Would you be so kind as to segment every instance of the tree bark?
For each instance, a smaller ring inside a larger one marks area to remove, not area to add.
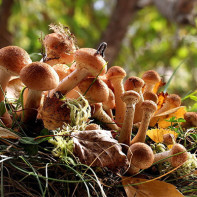
[[[137,4],[138,0],[117,0],[115,7],[112,13],[107,27],[104,33],[102,34],[100,43],[101,42],[106,42],[107,44],[107,49],[105,53],[105,58],[108,63],[108,67],[111,67],[117,56],[120,50],[122,41],[125,36],[127,32],[127,30],[133,16],[134,16],[137,6]]]
[[[14,0],[2,0],[2,3],[0,7],[0,48],[7,46],[12,44],[12,35],[9,31],[8,28],[8,24],[9,18],[11,15],[11,10],[13,3],[14,5]]]

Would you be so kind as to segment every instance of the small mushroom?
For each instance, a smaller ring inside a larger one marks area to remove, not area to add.
[[[178,107],[181,105],[181,99],[178,95],[174,94],[169,94],[164,101],[163,105],[160,109],[155,112],[155,115],[160,114],[171,109]]]
[[[144,92],[143,96],[144,98],[144,100],[151,100],[157,104],[158,100],[158,97],[155,93],[151,92]]]
[[[28,88],[28,93],[24,108],[24,116],[22,116],[23,123],[24,122],[29,122],[36,119],[37,114],[37,110],[40,105],[40,103],[43,91],[47,91],[53,89],[57,86],[59,82],[59,78],[57,74],[53,68],[47,64],[46,63],[38,62],[33,62],[27,66],[22,69],[20,73],[20,77],[22,81]]]
[[[186,112],[184,115],[184,119],[187,121],[183,123],[182,126],[186,128],[193,127],[197,127],[197,113],[195,112]]]
[[[160,162],[169,161],[172,166],[175,167],[176,167],[182,164],[186,161],[188,157],[187,152],[184,146],[180,144],[177,143],[173,145],[172,149],[170,149],[170,150],[155,154],[154,157],[154,163],[159,162],[161,159],[162,161]]]
[[[103,111],[102,105],[101,103],[97,103],[93,105],[92,106],[93,109],[91,111],[92,115],[90,116],[93,118],[95,118],[100,121],[104,124],[109,128],[113,130],[119,131],[118,130],[120,129],[116,124],[104,110]]]
[[[59,91],[64,95],[65,95],[71,90],[75,87],[85,78],[89,76],[94,77],[95,77],[100,74],[101,75],[103,75],[106,71],[106,67],[105,69],[106,64],[105,60],[103,58],[100,54],[97,53],[97,50],[89,48],[81,48],[76,51],[74,55],[74,58],[76,62],[76,69],[72,72],[59,83],[58,87],[51,91],[50,95],[53,96],[54,93],[58,91]]]
[[[89,124],[88,124],[85,129],[86,130],[101,130],[100,125],[93,123]]]
[[[143,92],[153,92],[153,90],[157,83],[160,83],[161,79],[161,78],[157,72],[153,70],[149,70],[147,71],[143,74],[142,79],[143,79],[145,83],[145,87]]]
[[[118,125],[121,125],[123,123],[126,105],[125,104],[122,100],[121,97],[124,92],[123,80],[126,75],[126,73],[124,69],[118,66],[114,66],[110,68],[109,68],[106,74],[107,78],[109,79],[112,84],[114,89],[115,101],[116,106],[115,109],[115,120]]]
[[[126,104],[126,110],[122,127],[120,132],[120,136],[118,140],[119,143],[123,143],[129,146],[130,146],[131,141],[131,137],[133,125],[134,116],[135,112],[135,108],[136,104],[139,100],[140,99],[140,95],[136,92],[132,90],[129,90],[122,94],[121,98]]]
[[[129,166],[128,173],[131,175],[133,175],[139,172],[140,169],[146,169],[150,167],[153,163],[154,159],[154,155],[152,150],[147,144],[139,142],[136,143],[131,145],[128,150],[127,155],[127,157],[130,163],[130,168]]]
[[[27,52],[23,49],[19,47],[15,46],[6,46],[8,47],[1,48],[0,51],[0,84],[1,88],[0,93],[0,102],[4,100],[4,95],[6,88],[7,85],[12,76],[18,76],[20,72],[21,69],[30,63],[31,63],[31,60]],[[8,112],[6,111],[4,115],[1,117],[6,126],[10,127],[12,124],[12,120]]]
[[[141,106],[141,110],[143,114],[142,113],[142,118],[140,126],[138,131],[136,135],[131,142],[131,144],[133,144],[137,142],[143,142],[143,143],[145,142],[146,134],[150,121],[151,118],[155,111],[156,111],[157,107],[156,103],[152,102],[154,101],[147,100],[143,102]]]
[[[144,82],[141,78],[133,76],[131,77],[129,77],[125,82],[124,87],[125,91],[132,90],[133,90],[139,93],[140,97],[139,101],[138,102],[135,107],[135,112],[133,124],[134,122],[134,124],[141,121],[142,117],[142,113],[139,113],[141,106],[141,105],[144,100],[142,92],[142,87],[144,86]]]
[[[163,143],[167,145],[171,145],[176,143],[175,138],[175,136],[173,134],[169,133],[165,134],[163,136]]]

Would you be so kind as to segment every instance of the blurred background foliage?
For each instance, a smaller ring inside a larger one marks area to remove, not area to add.
[[[144,71],[151,69],[157,70],[166,82],[175,70],[177,66],[181,65],[175,74],[168,89],[168,93],[174,93],[178,94],[183,98],[187,95],[197,90],[197,30],[195,26],[189,25],[181,25],[171,22],[161,15],[157,8],[153,5],[149,5],[142,8],[136,8],[136,12],[127,28],[128,30],[122,41],[118,54],[114,60],[113,65],[118,65],[124,67],[129,76],[133,75],[141,77]],[[103,32],[105,32],[116,1],[104,0],[14,0],[11,10],[11,14],[8,23],[8,29],[12,36],[12,44],[24,48],[31,56],[33,60],[39,60],[41,56],[35,55],[41,52],[41,43],[39,39],[50,32],[48,25],[52,23],[56,24],[61,23],[66,26],[68,26],[77,39],[77,43],[79,47],[90,47],[97,48],[101,39]],[[186,99],[182,102],[192,111],[197,111],[195,93],[193,99]],[[0,5],[2,4],[2,0],[0,0]],[[116,31],[119,31],[118,26]]]

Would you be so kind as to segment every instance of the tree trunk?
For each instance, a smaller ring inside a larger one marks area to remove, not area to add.
[[[0,48],[7,46],[12,44],[12,35],[8,30],[8,24],[9,18],[11,14],[11,10],[13,3],[14,5],[14,0],[2,0],[2,3],[0,7]]]
[[[137,6],[137,4],[138,0],[117,0],[115,7],[112,13],[110,18],[109,23],[105,31],[102,35],[101,38],[101,42],[106,42],[107,44],[107,49],[105,53],[105,58],[108,63],[108,67],[111,67],[118,54],[120,50],[121,44],[124,37],[127,32],[127,30],[133,16],[134,16]]]

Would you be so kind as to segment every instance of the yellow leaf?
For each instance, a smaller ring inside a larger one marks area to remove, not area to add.
[[[5,128],[0,127],[0,138],[13,139],[19,139],[20,137],[16,134]]]
[[[147,131],[147,135],[155,142],[158,143],[163,142],[163,136],[164,134],[168,134],[169,133],[174,135],[176,140],[177,136],[179,135],[174,131],[166,129],[152,129]]]
[[[127,196],[128,197],[169,197],[184,197],[176,188],[174,185],[161,181],[156,180],[152,181],[146,180],[147,179],[134,178],[131,177],[127,178],[123,178],[122,183],[126,192]],[[147,181],[146,183],[141,183],[144,182]]]
[[[167,122],[166,119],[168,120],[173,117],[176,117],[176,119],[180,118],[184,118],[184,114],[186,113],[186,110],[184,106],[179,107],[175,108],[174,108],[165,112],[164,112],[160,114],[158,114],[151,119],[149,126],[154,127],[156,124],[157,123],[159,128],[166,128],[170,126],[171,126],[171,122]]]

